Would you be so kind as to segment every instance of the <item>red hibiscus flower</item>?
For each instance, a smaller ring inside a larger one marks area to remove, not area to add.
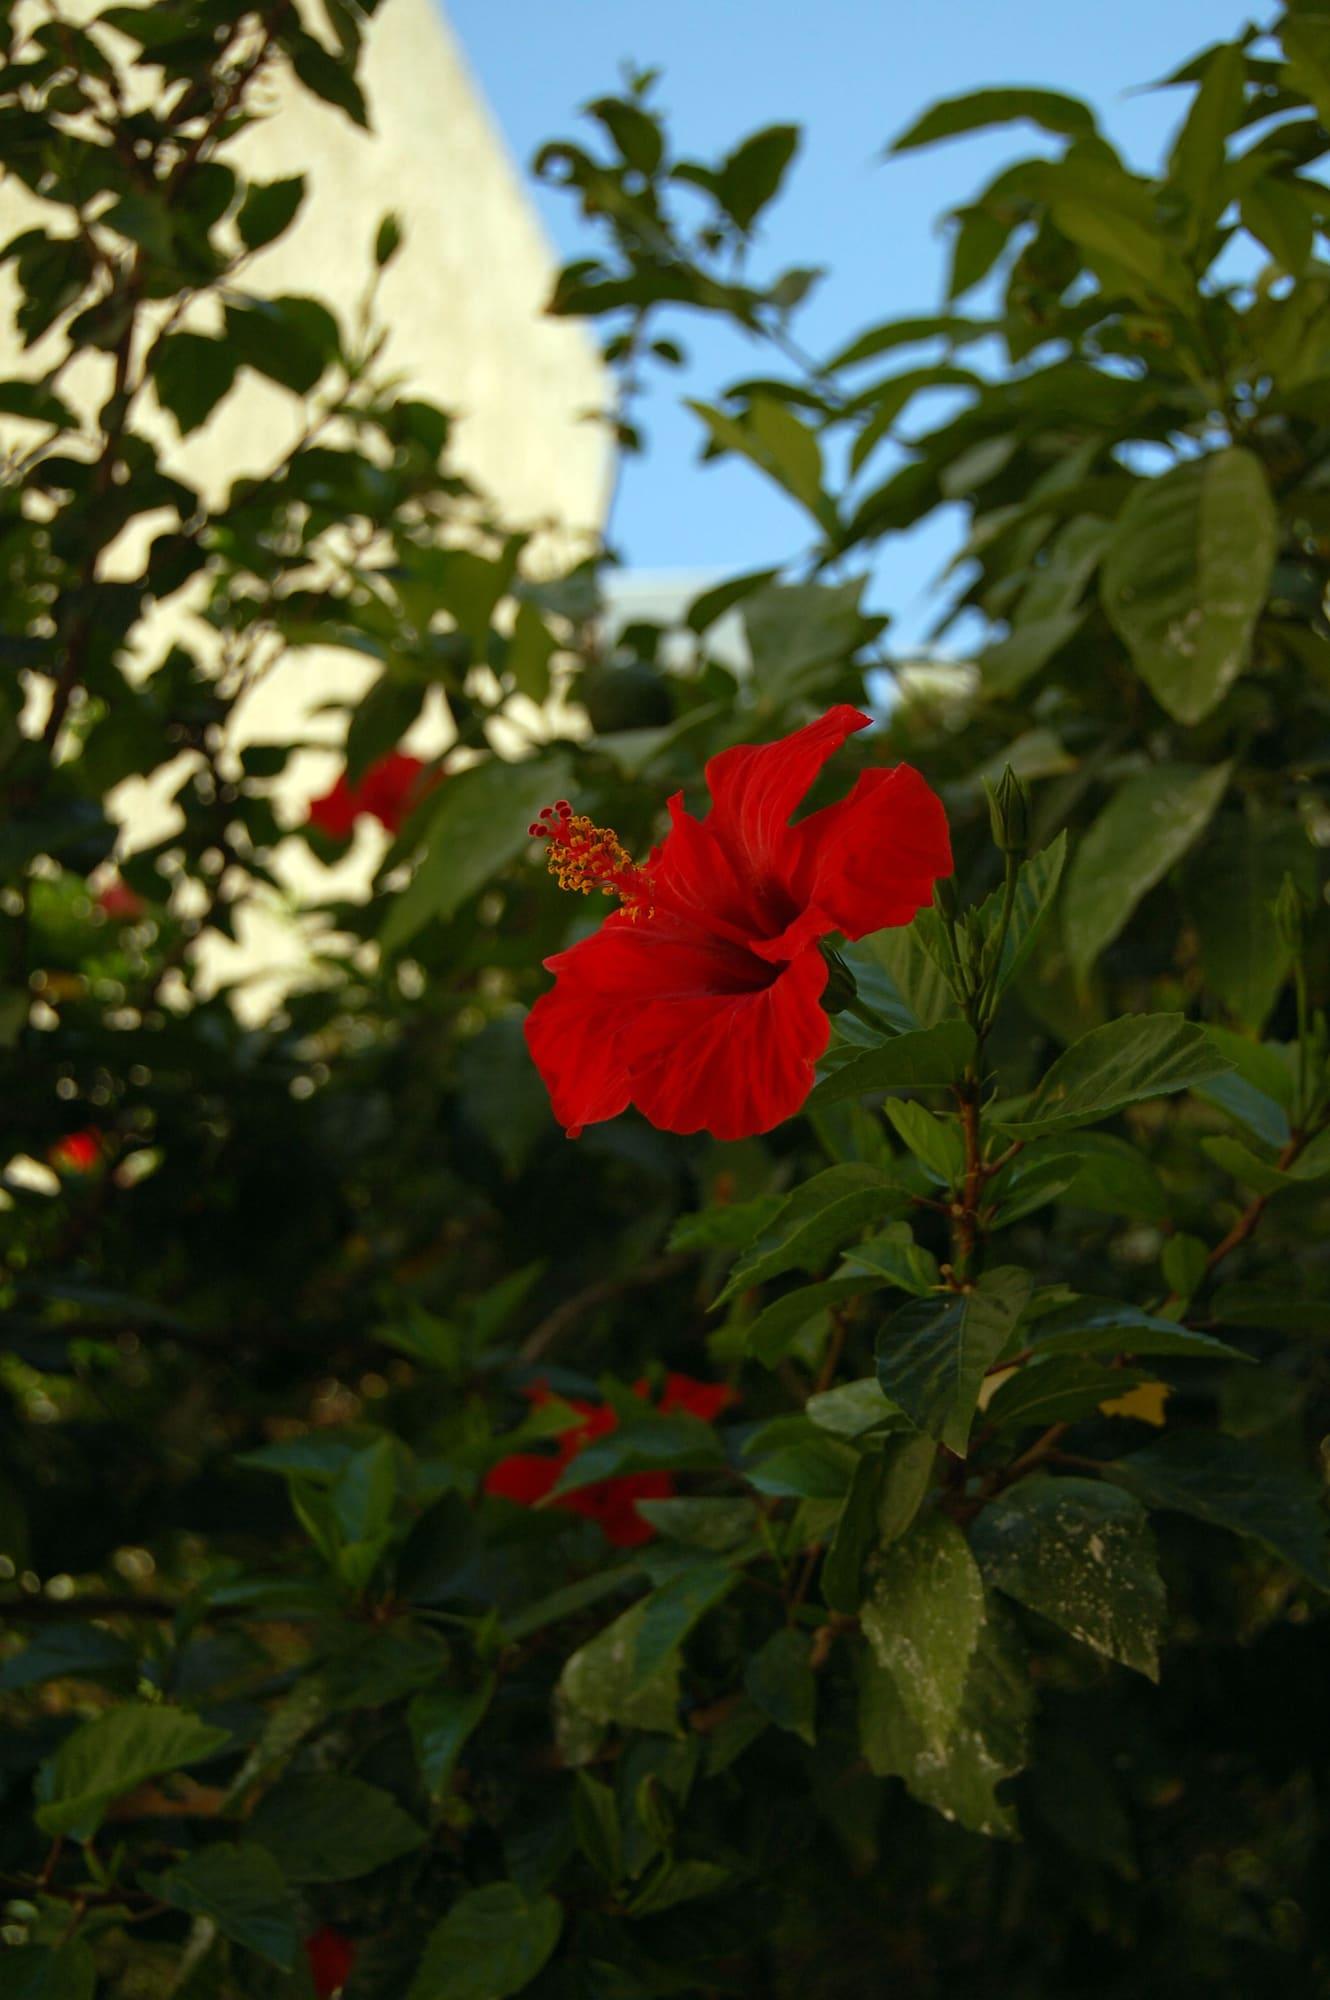
[[[582,1421],[559,1434],[556,1453],[517,1453],[498,1461],[485,1477],[485,1491],[529,1508],[546,1499],[568,1466],[589,1443],[618,1429],[618,1415],[610,1405],[572,1401]],[[671,1497],[677,1488],[669,1472],[623,1474],[558,1496],[549,1505],[597,1521],[609,1542],[620,1547],[638,1546],[654,1538],[656,1530],[637,1513],[636,1501]],[[726,1384],[708,1383],[677,1373],[668,1373],[657,1407],[665,1414],[684,1412],[710,1423],[735,1396]],[[554,1399],[547,1385],[535,1384],[525,1393],[540,1406]],[[633,1393],[646,1400],[651,1387],[644,1377],[633,1385]]]
[[[49,1164],[59,1173],[67,1175],[85,1175],[94,1171],[101,1162],[103,1154],[103,1140],[101,1132],[95,1128],[87,1128],[66,1135],[51,1146],[47,1156]]]
[[[147,906],[143,899],[123,880],[116,878],[96,897],[97,905],[109,920],[121,923],[132,923],[144,915]]]
[[[397,834],[412,810],[441,780],[441,774],[429,772],[421,760],[396,750],[375,761],[354,786],[343,772],[328,793],[310,803],[308,811],[309,823],[335,841],[349,840],[357,818],[365,813],[377,819],[393,835]]]
[[[828,974],[818,941],[833,931],[852,939],[909,922],[953,865],[944,808],[926,782],[908,765],[864,771],[845,799],[789,824],[825,762],[869,717],[845,704],[774,744],[724,750],[705,767],[713,808],[702,821],[686,812],[679,793],[669,801],[672,829],[643,866],[634,864],[615,835],[573,812],[565,800],[546,810],[531,831],[549,841],[549,867],[562,888],[616,894],[622,903],[596,934],[546,961],[557,982],[527,1016],[527,1041],[559,1119],[571,1136],[634,1105],[659,1129],[733,1140],[767,1131],[797,1111],[809,1092],[830,1028],[820,1002]]]
[[[318,2000],[329,2000],[340,1991],[351,1974],[356,1954],[356,1943],[333,1927],[324,1926],[304,1939],[304,1946]]]

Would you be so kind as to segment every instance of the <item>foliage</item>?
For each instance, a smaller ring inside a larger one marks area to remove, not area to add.
[[[322,39],[290,8],[172,0],[77,27],[55,11],[6,30],[0,159],[41,205],[7,249],[27,362],[5,384],[0,1062],[7,1118],[0,1371],[1,1984],[51,2000],[300,1998],[346,1977],[347,2000],[817,1992],[1230,1995],[1325,1988],[1324,1508],[1327,1071],[1324,775],[1330,760],[1328,316],[1330,29],[1305,8],[1179,70],[1180,134],[1157,176],[1129,171],[1075,98],[1004,89],[933,107],[898,146],[1025,119],[1046,137],[957,214],[944,310],[867,329],[822,363],[805,358],[789,324],[812,271],[757,282],[746,262],[798,136],[773,127],[711,165],[674,156],[647,77],[589,107],[598,139],[546,150],[601,246],[560,278],[553,309],[599,322],[625,385],[615,422],[631,447],[644,370],[673,363],[687,313],[722,314],[763,343],[769,370],[698,410],[706,452],[738,452],[805,508],[808,546],[693,603],[683,652],[643,625],[603,656],[594,565],[557,577],[450,470],[447,418],[381,376],[372,283],[398,232],[368,247],[364,322],[252,288],[249,260],[297,219],[300,184],[246,185],[232,147],[275,65],[357,122],[361,8],[330,0]],[[831,1042],[802,1117],[725,1146],[620,1119],[565,1140],[521,1044],[546,957],[589,926],[531,862],[527,823],[562,793],[644,855],[671,790],[700,803],[707,755],[781,734],[898,674],[888,722],[841,753],[850,770],[910,760],[946,798],[958,868],[931,910],[838,952]],[[256,1026],[205,978],[200,944],[233,933],[274,884],[281,841],[337,850],[273,796],[294,744],[237,745],[240,704],[286,652],[317,643],[377,665],[347,724],[347,797],[394,748],[432,692],[448,704],[458,747],[402,801],[371,897],[326,909],[320,974]],[[876,544],[938,508],[960,505],[968,530],[938,630],[983,631],[974,668],[905,672],[861,598]],[[263,474],[205,495],[178,449],[250,371],[290,398],[294,441]],[[177,830],[135,853],[107,804],[124,781],[170,771]],[[751,665],[726,664],[714,632],[737,607]]]

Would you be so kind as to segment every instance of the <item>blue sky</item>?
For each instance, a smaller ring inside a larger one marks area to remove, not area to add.
[[[1110,7],[1069,6],[1066,0],[821,0],[675,0],[651,7],[611,0],[448,0],[447,14],[522,171],[541,142],[577,131],[579,105],[616,88],[623,61],[664,71],[658,94],[681,150],[714,159],[752,129],[777,121],[802,124],[805,140],[780,202],[768,213],[757,270],[823,264],[829,273],[796,324],[804,346],[828,352],[862,327],[893,316],[934,310],[941,302],[946,250],[940,215],[972,195],[1005,162],[1040,147],[1028,126],[956,141],[883,163],[883,146],[933,100],[984,85],[1027,83],[1062,89],[1089,98],[1107,135],[1138,165],[1156,160],[1187,100],[1180,92],[1133,93],[1212,41],[1238,31],[1248,10],[1227,0],[1118,0]],[[772,366],[739,336],[694,323],[685,332],[690,368],[662,377],[644,412],[651,445],[645,459],[629,462],[616,502],[612,541],[634,569],[728,573],[793,557],[807,539],[801,514],[756,474],[732,460],[698,464],[699,425],[680,399],[712,397],[726,382]],[[893,615],[896,646],[917,641],[937,603],[928,586],[954,545],[957,524],[938,521],[887,546],[877,560],[869,599]],[[560,256],[593,252],[573,202],[534,186],[533,197]]]

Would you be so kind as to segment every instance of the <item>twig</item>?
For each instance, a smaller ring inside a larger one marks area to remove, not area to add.
[[[692,1260],[691,1253],[680,1252],[663,1257],[634,1271],[595,1281],[553,1309],[530,1333],[519,1351],[519,1360],[529,1364],[541,1358],[561,1335],[583,1315],[627,1292],[656,1284],[686,1268]]]

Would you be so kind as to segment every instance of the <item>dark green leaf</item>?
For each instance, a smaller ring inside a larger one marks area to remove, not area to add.
[[[720,1305],[738,1293],[794,1268],[814,1272],[836,1249],[892,1207],[891,1185],[881,1171],[864,1164],[837,1165],[815,1176],[790,1197],[753,1246],[735,1265],[715,1304]]]
[[[459,1754],[484,1715],[494,1692],[495,1680],[491,1674],[480,1687],[468,1693],[446,1688],[423,1690],[412,1697],[408,1709],[408,1720],[423,1782],[431,1798],[439,1799],[445,1794]]]
[[[1142,898],[1199,838],[1227,789],[1232,767],[1224,763],[1212,769],[1159,764],[1127,780],[1084,836],[1071,862],[1064,901],[1063,934],[1074,971],[1083,979],[1128,920]]]
[[[231,388],[235,378],[238,360],[225,341],[187,331],[168,335],[154,351],[152,375],[159,402],[174,416],[182,437],[200,427]]]
[[[340,1882],[366,1874],[417,1849],[427,1839],[424,1829],[401,1809],[387,1791],[354,1777],[333,1774],[287,1777],[262,1799],[247,1826],[250,1836],[274,1855],[286,1877],[296,1883]]]
[[[817,1085],[812,1101],[814,1106],[858,1097],[873,1091],[946,1085],[958,1080],[974,1050],[974,1035],[967,1023],[958,1019],[944,1021],[932,1027],[906,1033],[857,1055]]]
[[[38,1783],[37,1824],[48,1834],[91,1838],[110,1803],[151,1778],[188,1766],[214,1754],[231,1740],[228,1730],[211,1727],[180,1708],[136,1702],[113,1708],[78,1726],[42,1768]]]
[[[1014,1839],[1017,1829],[1014,1810],[997,1798],[997,1785],[1019,1771],[1025,1763],[1028,1723],[1033,1701],[1026,1665],[1013,1634],[990,1613],[973,1654],[954,1733],[941,1754],[905,1708],[896,1678],[869,1655],[861,1679],[860,1740],[869,1767],[879,1776],[900,1775],[916,1798],[972,1831]]]
[[[912,1302],[886,1322],[877,1341],[877,1374],[884,1396],[901,1407],[918,1427],[962,1457],[967,1450],[971,1422],[985,1373],[1005,1348],[1031,1287],[1028,1275],[1009,1267],[986,1273],[976,1290]]]
[[[1045,1133],[1066,1131],[1107,1118],[1131,1102],[1192,1088],[1230,1066],[1203,1029],[1188,1023],[1178,1014],[1125,1016],[1090,1031],[1057,1059],[1028,1103],[1016,1114],[995,1113],[995,1122],[1018,1137],[1036,1137]]]
[[[1024,1365],[1002,1381],[984,1410],[985,1421],[997,1431],[1071,1421],[1094,1412],[1103,1403],[1125,1393],[1145,1378],[1139,1373],[1112,1367],[1079,1355],[1059,1354]]]
[[[514,1884],[501,1881],[463,1895],[431,1933],[422,1962],[410,1987],[406,2000],[504,2000],[527,1987],[547,1963],[559,1940],[563,1919],[561,1904],[550,1894],[529,1901]]]
[[[776,1631],[748,1661],[745,1668],[744,1684],[753,1701],[779,1727],[796,1735],[812,1746],[816,1739],[816,1681],[810,1658],[810,1642],[806,1634],[791,1628]]]
[[[141,1878],[151,1894],[172,1907],[211,1920],[225,1936],[288,1973],[294,1970],[299,1950],[300,1935],[297,1903],[275,1859],[261,1845],[223,1843],[202,1848],[163,1874]]]
[[[894,153],[1002,124],[1026,120],[1053,134],[1076,135],[1094,131],[1094,117],[1088,106],[1076,98],[1037,88],[1003,88],[982,90],[937,103],[891,144]]]
[[[1266,598],[1278,542],[1278,523],[1262,463],[1247,450],[1235,447],[1184,463],[1136,487],[1124,508],[1102,572],[1102,597],[1107,614],[1128,646],[1138,670],[1166,711],[1178,721],[1193,724],[1209,713],[1247,664],[1255,625]]]
[[[1099,1481],[1064,1476],[1024,1480],[984,1509],[972,1529],[973,1545],[988,1581],[1094,1649],[1154,1679],[1158,1679],[1158,1640],[1167,1607],[1145,1510],[1133,1497]]]
[[[250,183],[236,219],[237,230],[247,250],[256,251],[282,235],[295,219],[306,192],[306,180],[303,173],[267,183]]]
[[[529,827],[539,810],[569,789],[570,773],[567,762],[558,756],[511,764],[494,757],[451,776],[442,787],[425,829],[426,853],[410,884],[390,902],[380,936],[385,951],[399,952],[431,918],[446,918],[528,845]]]
[[[894,1679],[899,1698],[915,1727],[938,1752],[943,1752],[955,1729],[971,1662],[985,1618],[984,1590],[979,1572],[962,1531],[944,1515],[934,1512],[917,1521],[905,1537],[888,1548],[878,1561],[872,1587],[860,1610],[860,1623],[878,1661]]]
[[[1317,1485],[1295,1462],[1275,1460],[1256,1446],[1218,1432],[1188,1431],[1166,1437],[1138,1452],[1104,1465],[1104,1472],[1151,1508],[1182,1512],[1257,1541],[1321,1589],[1330,1591],[1330,1563],[1327,1559],[1326,1522]]]

